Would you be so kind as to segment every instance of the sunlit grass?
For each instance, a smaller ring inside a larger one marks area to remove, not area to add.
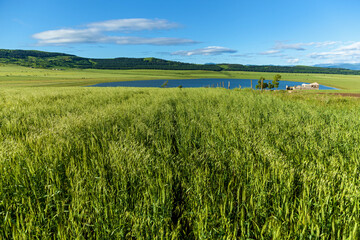
[[[16,88],[0,89],[0,237],[4,239],[170,239],[355,239],[359,238],[360,202],[360,120],[360,99],[301,93],[239,91],[220,89],[169,89],[69,88]]]
[[[228,78],[251,79],[259,79],[262,75],[267,79],[271,80],[276,73],[250,72],[226,71],[217,72],[207,71],[161,70],[114,70],[76,69],[59,70],[29,68],[13,65],[0,65],[0,87],[29,86],[33,87],[50,86],[54,87],[65,86],[86,86],[104,82],[128,81],[139,80],[164,79],[185,79],[208,78]],[[354,75],[317,74],[309,74],[281,73],[283,80],[291,81],[310,82],[317,82],[323,85],[351,91],[360,92],[360,76]]]

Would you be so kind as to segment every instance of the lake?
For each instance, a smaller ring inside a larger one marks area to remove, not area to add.
[[[241,85],[241,88],[251,88],[251,79],[186,79],[168,80],[145,80],[131,81],[114,82],[102,83],[90,86],[91,87],[156,87],[160,87],[167,81],[168,82],[166,87],[171,88],[175,88],[181,85],[184,88],[213,87],[219,87],[223,85],[227,88],[228,86],[228,82],[230,82],[230,89],[237,88]],[[279,90],[285,90],[287,85],[290,86],[300,85],[305,82],[280,81],[279,82]],[[321,84],[319,90],[336,90],[336,88],[328,87]],[[258,80],[252,79],[253,87],[254,89],[257,84]],[[271,80],[266,80],[263,82],[271,82]]]

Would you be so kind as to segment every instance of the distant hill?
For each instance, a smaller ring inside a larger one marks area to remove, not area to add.
[[[341,68],[353,70],[360,70],[360,63],[356,64],[343,63],[339,63],[337,64],[320,64],[314,65],[315,67],[332,68]]]
[[[6,63],[17,64],[23,66],[38,68],[70,68],[93,69],[152,69],[175,70],[203,70],[220,71],[223,69],[216,65],[210,65],[194,64],[170,61],[154,58],[120,58],[106,59],[84,58],[73,55],[61,53],[54,53],[29,50],[10,50],[0,49],[0,63]]]
[[[171,61],[155,58],[115,58],[107,59],[85,58],[69,54],[51,52],[47,52],[31,50],[12,50],[0,49],[0,63],[4,63],[15,64],[28,67],[41,68],[53,68],[60,69],[69,68],[92,69],[151,69],[174,70],[198,70],[221,71],[241,71],[264,72],[293,73],[310,73],[333,74],[345,74],[360,75],[360,71],[336,67],[304,66],[285,66],[261,65],[223,64],[215,64],[211,63],[203,64],[195,64]]]
[[[328,68],[308,66],[285,66],[263,65],[251,65],[231,64],[219,64],[224,70],[229,71],[244,71],[263,72],[267,72],[290,73],[309,73],[332,74],[345,74],[360,75],[360,71],[356,71],[347,69],[339,68]]]

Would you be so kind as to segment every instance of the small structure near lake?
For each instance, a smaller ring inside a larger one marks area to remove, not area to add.
[[[319,90],[319,86],[321,86],[317,83],[315,82],[313,83],[307,84],[303,83],[302,85],[292,86],[290,86],[292,87],[286,86],[286,90]]]

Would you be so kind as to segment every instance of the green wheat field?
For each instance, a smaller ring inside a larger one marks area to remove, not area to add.
[[[0,66],[0,239],[360,239],[360,98],[354,98],[304,92],[234,90],[218,88],[178,89],[132,88],[97,88],[77,87],[108,81],[169,78],[192,78],[224,74],[198,71],[157,71],[141,70],[111,71],[101,70],[57,71],[33,69],[11,66]],[[301,74],[282,74],[283,79],[317,81],[328,86],[340,87],[345,91],[360,92],[360,76]],[[258,78],[260,74],[270,79],[275,74],[235,72],[228,77],[251,76]]]

